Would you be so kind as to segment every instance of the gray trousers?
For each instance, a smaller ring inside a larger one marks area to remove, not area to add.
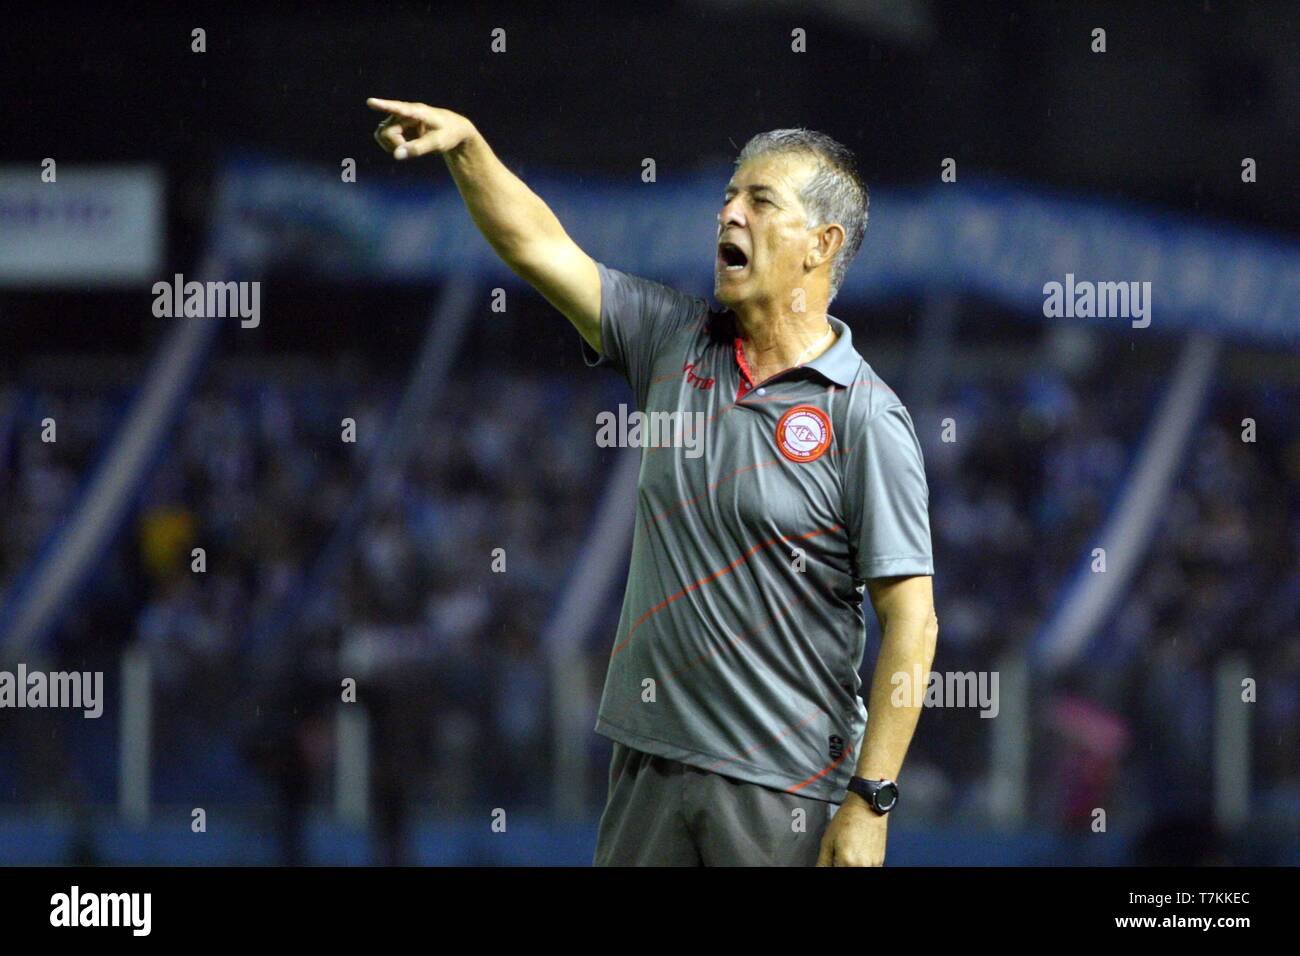
[[[615,742],[610,768],[608,801],[600,820],[594,866],[813,866],[818,859],[821,839],[837,805],[744,782],[658,756],[647,754]]]

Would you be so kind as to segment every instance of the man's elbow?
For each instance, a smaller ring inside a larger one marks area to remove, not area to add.
[[[933,661],[936,652],[939,627],[936,612],[932,609],[929,613],[923,631],[923,637],[927,669]]]

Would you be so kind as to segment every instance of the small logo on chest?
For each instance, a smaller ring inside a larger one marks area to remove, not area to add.
[[[698,389],[705,390],[711,389],[715,383],[714,377],[705,377],[698,375],[694,372],[695,363],[684,363],[683,370],[686,374],[686,379],[687,383]]]
[[[799,405],[782,415],[776,426],[776,439],[778,447],[784,457],[793,462],[804,463],[814,461],[826,451],[831,441],[832,431],[830,419],[822,409],[808,405]]]

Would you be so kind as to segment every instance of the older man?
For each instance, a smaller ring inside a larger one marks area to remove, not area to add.
[[[822,133],[782,129],[754,137],[741,152],[719,210],[714,295],[722,307],[593,261],[570,238],[549,208],[500,162],[463,115],[417,103],[370,99],[369,106],[388,113],[375,138],[398,159],[440,152],[476,224],[501,258],[575,325],[589,366],[613,366],[629,381],[642,412],[689,412],[706,423],[704,453],[688,457],[680,447],[643,450],[629,580],[595,729],[614,741],[609,796],[598,834],[596,864],[689,865],[879,865],[884,861],[887,815],[898,799],[898,775],[919,714],[920,700],[891,703],[892,675],[929,672],[937,636],[927,487],[921,453],[907,409],[854,349],[849,328],[827,310],[863,240],[868,198],[848,150]],[[864,589],[882,625],[883,639],[869,694],[871,721],[858,692],[865,641]]]

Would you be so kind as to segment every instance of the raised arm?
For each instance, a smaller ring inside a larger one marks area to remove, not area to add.
[[[376,141],[398,160],[441,152],[474,223],[504,262],[570,320],[583,338],[599,352],[601,347],[600,313],[601,291],[596,264],[568,235],[550,208],[499,160],[471,122],[460,114],[418,103],[372,98],[366,101],[371,108],[390,114],[375,132]]]

